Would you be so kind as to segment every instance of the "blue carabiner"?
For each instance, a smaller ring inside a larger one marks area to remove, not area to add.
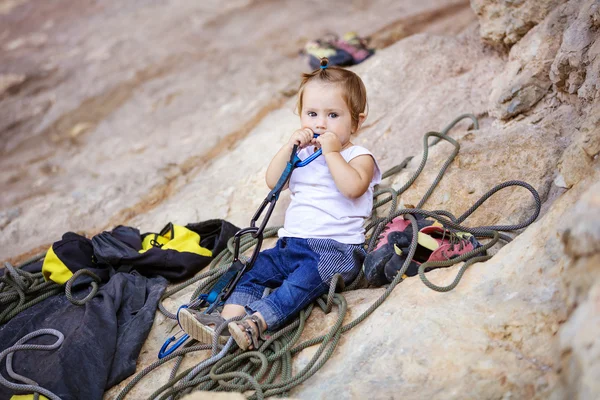
[[[159,351],[158,358],[161,359],[166,356],[170,355],[172,353],[181,346],[188,340],[190,336],[185,332],[184,335],[174,344],[169,348],[169,346],[172,342],[176,340],[177,334],[167,339]],[[181,327],[179,323],[179,311],[184,308],[188,308],[190,305],[181,305],[178,309],[176,316],[178,325]],[[203,300],[202,295],[194,301]],[[179,332],[184,332],[182,328]]]
[[[294,163],[295,167],[303,167],[307,165],[322,154],[322,149],[319,149],[319,150],[308,157],[304,160],[300,160],[296,155]],[[313,135],[314,138],[316,138],[320,135],[314,134]]]
[[[165,341],[158,354],[158,358],[161,359],[169,355],[179,348],[183,343],[189,339],[189,334],[184,334],[179,340],[169,348],[169,346],[172,342],[176,340],[176,334]]]
[[[308,157],[304,160],[300,160],[295,163],[295,166],[298,167],[303,167],[307,165],[322,154],[322,149],[319,149],[319,150]]]

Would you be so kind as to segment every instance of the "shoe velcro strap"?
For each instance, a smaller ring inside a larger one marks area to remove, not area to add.
[[[248,318],[256,324],[258,331],[258,337],[263,340],[267,340],[266,339],[263,334],[264,331],[262,327],[262,323],[259,318],[255,314],[251,315]]]
[[[246,321],[246,325],[244,327],[246,334],[249,337],[255,351],[259,348],[258,339],[256,336],[256,331],[250,326],[249,326]]]

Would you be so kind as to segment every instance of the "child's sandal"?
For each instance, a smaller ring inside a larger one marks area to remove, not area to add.
[[[259,339],[264,340],[263,330],[260,319],[254,315],[250,315],[239,321],[230,322],[228,325],[229,332],[235,341],[242,350],[248,350],[252,345],[252,349],[258,349],[259,345]],[[254,326],[248,323],[248,320],[254,322]]]
[[[178,311],[177,317],[180,325],[184,332],[194,339],[200,342],[200,343],[211,344],[216,329],[225,322],[225,319],[217,312],[210,314],[200,313],[199,311],[183,308]],[[221,333],[219,337],[219,343],[223,345],[226,343],[229,338],[230,334],[226,328]]]

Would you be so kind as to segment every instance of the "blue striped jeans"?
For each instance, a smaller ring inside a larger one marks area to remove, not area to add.
[[[349,283],[358,275],[366,253],[361,245],[343,244],[331,239],[309,239],[286,237],[278,239],[275,247],[264,251],[259,254],[253,268],[243,275],[226,303],[244,306],[249,314],[260,312],[270,330],[281,327],[300,312],[304,308],[323,294],[327,293],[333,276],[339,272],[345,283]],[[268,296],[263,297],[266,288],[274,289]]]

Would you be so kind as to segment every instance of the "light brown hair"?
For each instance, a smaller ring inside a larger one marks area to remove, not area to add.
[[[345,101],[350,111],[353,129],[356,129],[359,121],[359,114],[366,113],[367,101],[366,89],[363,82],[360,77],[353,72],[336,66],[328,66],[328,58],[321,58],[321,68],[315,70],[310,73],[303,74],[298,94],[297,111],[301,115],[303,104],[303,95],[306,84],[311,81],[319,81],[338,85],[342,88],[344,101]]]

